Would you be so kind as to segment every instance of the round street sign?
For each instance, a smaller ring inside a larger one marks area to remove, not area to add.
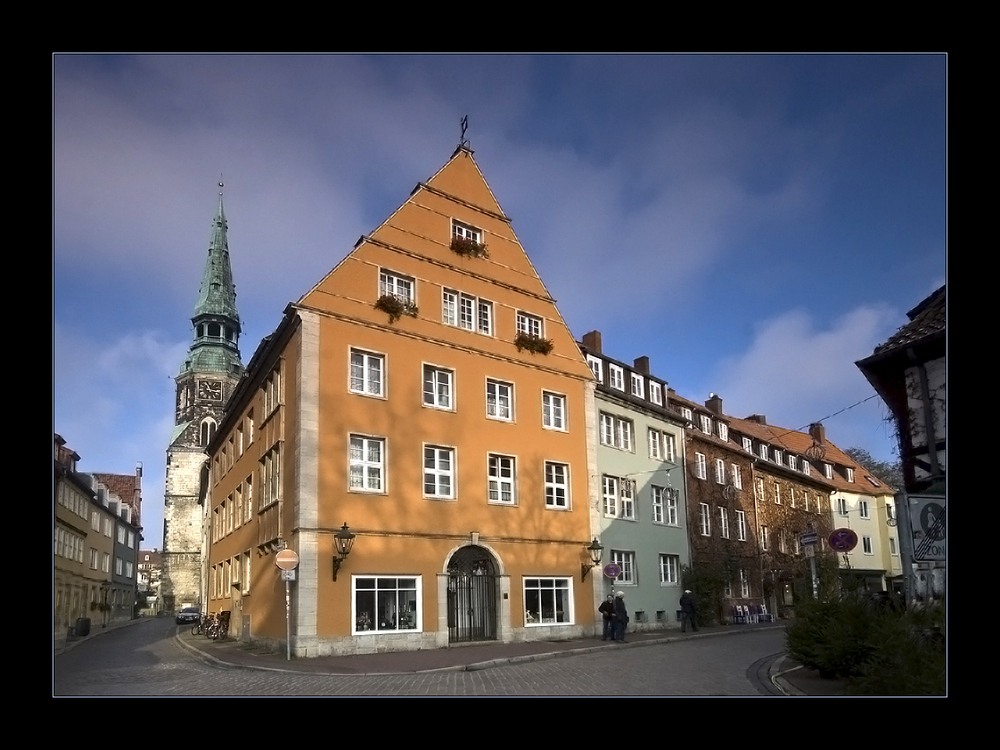
[[[604,567],[603,572],[606,577],[614,579],[621,575],[621,568],[618,564],[614,563],[610,563]]]
[[[276,556],[275,562],[278,568],[282,570],[293,570],[297,567],[299,560],[297,553],[290,549],[286,549],[279,552]]]
[[[858,538],[857,533],[850,529],[845,528],[841,528],[833,531],[828,538],[828,542],[833,549],[839,552],[848,552],[854,549],[858,543]]]

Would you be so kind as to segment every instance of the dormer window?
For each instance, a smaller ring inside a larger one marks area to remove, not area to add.
[[[853,483],[854,481],[854,471],[851,467],[846,467],[846,473],[847,481]]]
[[[782,452],[778,449],[774,449],[774,462],[780,465],[782,462]]]
[[[700,415],[701,431],[706,434],[711,435],[712,433],[711,418],[704,415]]]
[[[728,441],[728,426],[722,422],[718,422],[718,435],[720,439],[724,441]]]
[[[828,463],[824,463],[824,474],[827,479],[832,479],[833,476],[832,465]]]
[[[639,375],[635,373],[631,373],[631,391],[632,395],[641,398],[645,397],[644,379]]]
[[[749,453],[753,453],[752,439],[748,437],[743,437],[742,440],[743,449]]]
[[[769,449],[767,445],[762,443],[759,447],[759,454],[762,459],[767,460],[768,454]]]
[[[662,389],[660,384],[652,381],[649,384],[649,389],[650,399],[654,404],[662,406]]]
[[[693,418],[692,409],[685,407],[681,407],[680,411],[683,418],[690,422],[693,422]]]
[[[587,362],[598,383],[603,383],[603,373],[601,360],[588,354],[587,357]]]

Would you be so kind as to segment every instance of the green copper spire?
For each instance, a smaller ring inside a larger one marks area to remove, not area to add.
[[[242,372],[238,342],[241,326],[236,304],[236,293],[232,277],[227,234],[228,228],[223,206],[222,182],[220,181],[219,203],[212,227],[206,263],[192,320],[195,330],[194,340],[183,370],[236,373]]]

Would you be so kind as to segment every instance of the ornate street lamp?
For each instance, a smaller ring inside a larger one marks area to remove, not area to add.
[[[345,522],[342,528],[334,537],[338,555],[337,557],[333,558],[333,580],[336,581],[338,572],[341,565],[350,553],[355,539],[355,534],[351,532]]]
[[[581,564],[581,580],[584,580],[591,569],[600,565],[603,549],[602,545],[594,538],[591,544],[585,548],[588,552],[593,564]]]

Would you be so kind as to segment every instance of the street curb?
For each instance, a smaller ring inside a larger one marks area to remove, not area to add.
[[[183,641],[179,629],[174,638],[184,649],[192,652],[205,660],[228,668],[326,676],[357,677],[394,676],[420,674],[451,671],[479,671],[497,667],[594,653],[610,649],[642,647],[710,637],[738,635],[784,628],[784,624],[773,624],[768,626],[710,633],[696,633],[622,643],[603,644],[559,651],[500,658],[460,665],[419,670],[394,672],[343,672],[305,671],[296,669],[231,663],[213,656],[198,648]]]

